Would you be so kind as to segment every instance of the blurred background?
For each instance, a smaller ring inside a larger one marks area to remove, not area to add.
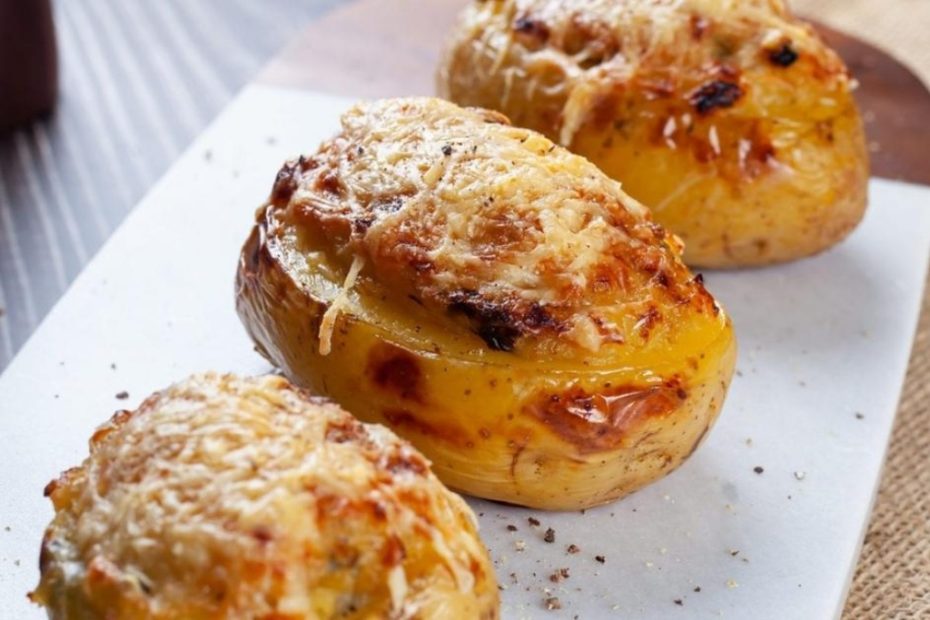
[[[50,117],[18,130],[0,130],[0,367],[1,371],[74,278],[140,198],[243,85],[311,19],[339,3],[334,0],[53,0],[50,6],[57,34],[59,72],[57,105]],[[42,6],[46,0],[0,0],[0,42],[18,43],[17,53],[2,54],[2,71],[27,77],[39,89],[46,63],[33,57],[43,46]],[[0,79],[0,98],[11,100],[24,91],[11,93]]]

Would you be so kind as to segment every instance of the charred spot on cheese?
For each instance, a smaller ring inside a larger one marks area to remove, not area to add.
[[[699,114],[705,115],[717,108],[725,108],[732,107],[742,96],[742,90],[738,84],[730,81],[720,80],[712,80],[699,87],[689,95],[689,101]]]
[[[786,42],[776,49],[768,51],[768,58],[770,62],[778,66],[784,67],[788,67],[795,63],[799,57],[797,52],[793,48],[790,43]]]
[[[385,543],[381,552],[381,557],[383,564],[387,567],[392,567],[401,563],[406,557],[407,553],[401,540],[395,536],[391,536]]]
[[[343,192],[343,186],[341,181],[336,174],[326,174],[317,178],[317,187],[324,192],[340,196]]]
[[[709,28],[710,22],[705,17],[695,14],[691,15],[689,23],[692,37],[697,41],[701,40]]]
[[[561,49],[568,55],[575,56],[580,67],[584,69],[590,69],[611,59],[620,51],[620,43],[615,30],[609,23],[599,19],[583,18],[577,13],[570,19],[561,35]]]
[[[512,351],[517,340],[521,333],[512,315],[501,306],[487,301],[477,291],[459,291],[450,296],[449,309],[454,313],[462,313],[475,324],[475,331],[486,343],[492,349],[503,351]]]
[[[427,474],[428,470],[428,465],[424,458],[414,452],[407,450],[395,450],[382,457],[379,462],[379,466],[392,474],[405,473],[410,473],[422,476]]]
[[[524,309],[515,304],[497,303],[489,300],[476,291],[466,290],[453,293],[450,297],[448,307],[451,312],[460,313],[470,319],[474,326],[474,331],[492,349],[507,352],[513,351],[517,340],[524,334],[549,329],[560,331],[564,328],[541,304],[533,302]]]
[[[352,420],[341,420],[337,422],[329,422],[326,427],[325,436],[326,441],[336,443],[346,443],[358,441],[366,437],[363,426],[359,422]]]
[[[660,385],[646,386],[622,386],[602,389],[591,393],[578,386],[559,393],[540,393],[533,397],[523,408],[524,413],[540,420],[554,433],[574,445],[581,454],[608,451],[621,447],[629,429],[646,419],[665,415],[677,410],[688,396],[678,381],[673,379]]]
[[[550,35],[550,30],[545,22],[530,15],[525,14],[516,18],[513,23],[513,31],[518,35],[521,42],[533,49],[540,47],[545,44]]]
[[[252,528],[251,535],[257,541],[262,544],[266,544],[272,541],[274,537],[272,532],[269,526],[259,525]]]
[[[383,390],[405,400],[411,400],[417,402],[423,402],[421,379],[421,372],[418,361],[415,355],[395,345],[383,341],[370,350],[367,366],[367,374],[375,384]]]

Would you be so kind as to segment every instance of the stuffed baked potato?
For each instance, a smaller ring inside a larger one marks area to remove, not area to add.
[[[287,162],[278,175],[269,202],[258,212],[257,223],[241,254],[237,282],[237,310],[260,351],[298,384],[330,396],[363,420],[383,423],[410,440],[432,460],[435,473],[448,485],[478,496],[543,508],[578,508],[606,502],[630,492],[676,468],[699,444],[721,407],[734,365],[735,347],[730,321],[696,277],[681,263],[679,242],[650,220],[649,213],[593,165],[533,131],[512,127],[502,115],[427,98],[380,101],[355,107],[342,117],[343,131],[312,155]]]
[[[790,260],[819,252],[843,239],[861,219],[866,203],[868,163],[861,121],[851,93],[854,84],[840,58],[824,44],[811,27],[792,16],[782,0],[475,0],[466,8],[450,40],[439,71],[438,93],[458,103],[500,110],[519,125],[535,129],[594,162],[609,175],[622,182],[625,191],[651,208],[657,221],[684,239],[686,263],[708,267],[748,266]]]
[[[278,376],[248,379],[208,374],[195,376],[147,399],[136,412],[121,411],[92,436],[90,457],[46,487],[56,512],[42,543],[40,585],[30,597],[46,607],[51,619],[86,620],[202,620],[224,618],[279,620],[400,618],[498,618],[498,595],[492,564],[478,537],[473,513],[430,473],[428,461],[385,428],[363,425],[337,406],[305,395]]]

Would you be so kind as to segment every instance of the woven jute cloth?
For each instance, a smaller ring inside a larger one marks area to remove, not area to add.
[[[930,619],[930,285],[928,281],[912,356],[877,500],[843,616],[844,620],[899,619]],[[795,0],[791,3],[797,12],[863,39],[887,51],[917,74],[925,84],[930,84],[930,0]]]

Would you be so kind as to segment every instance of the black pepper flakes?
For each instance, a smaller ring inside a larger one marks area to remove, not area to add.
[[[700,586],[696,586],[693,590],[695,593],[699,593],[701,592],[701,588]]]
[[[600,563],[603,564],[607,561],[606,560],[605,556],[601,555],[597,555],[596,557],[595,555],[595,560]]]
[[[530,525],[536,527],[540,526],[540,521],[537,519],[533,517],[529,517],[527,520]]]
[[[757,466],[753,468],[753,470],[756,474],[760,474],[760,475],[764,472],[764,468],[760,466]]]
[[[566,549],[567,553],[572,554],[576,554],[580,552],[581,550],[578,546],[574,544],[570,544]]]
[[[124,400],[129,398],[129,394],[126,390],[118,392],[114,397],[120,400]]]
[[[543,539],[547,543],[555,543],[555,532],[553,528],[548,528],[545,533]]]
[[[453,151],[452,146],[447,144],[442,147],[442,151],[443,155],[447,157],[452,155]]]
[[[506,529],[511,532],[516,532],[518,528],[514,525],[510,524],[506,526]]]
[[[683,606],[683,600],[681,599],[676,599],[673,601],[675,605],[679,606]]]

